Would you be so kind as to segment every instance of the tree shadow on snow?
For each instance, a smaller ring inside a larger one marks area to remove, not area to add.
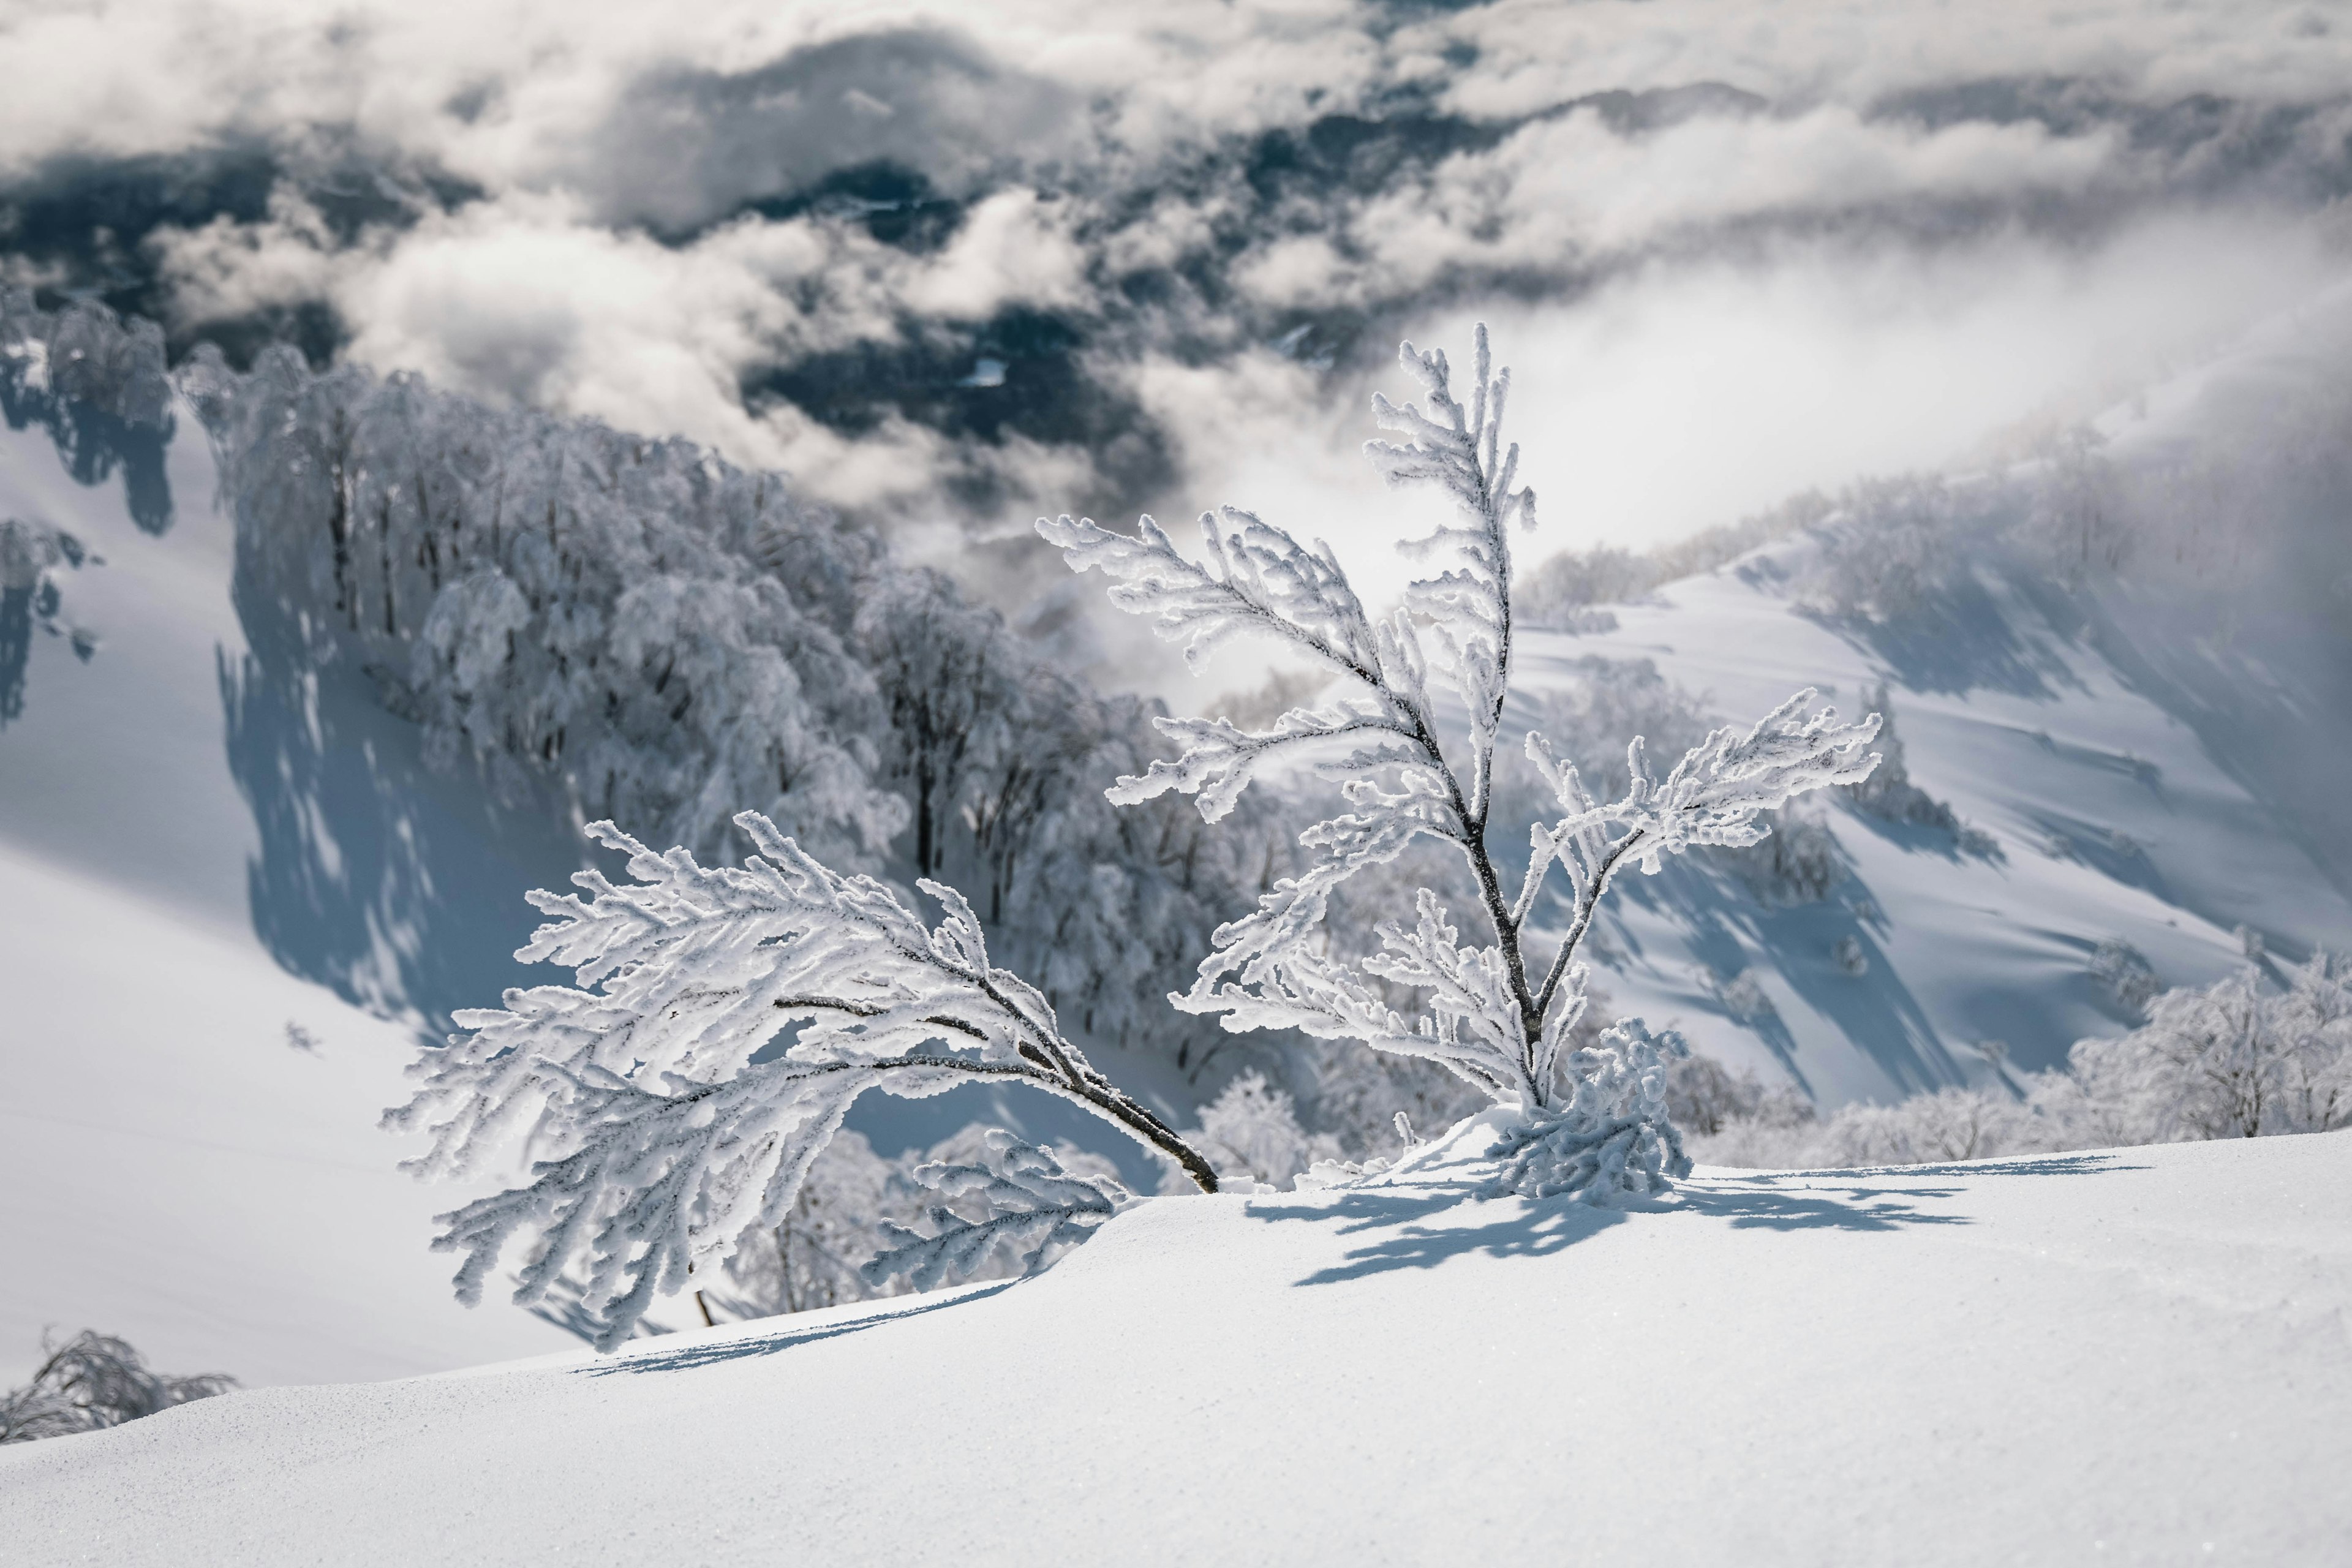
[[[1748,1181],[1823,1180],[1935,1176],[2078,1175],[2146,1170],[2149,1166],[2121,1163],[2116,1154],[2105,1152],[2082,1152],[2024,1158],[1952,1162],[1934,1164],[1888,1165],[1745,1173],[1734,1178],[1709,1178]]]
[[[1845,1194],[1814,1188],[1785,1192],[1772,1184],[1790,1173],[1770,1173],[1682,1184],[1673,1199],[1632,1209],[1603,1209],[1566,1199],[1525,1203],[1481,1200],[1470,1183],[1407,1190],[1362,1189],[1346,1192],[1334,1204],[1314,1207],[1253,1205],[1248,1213],[1263,1219],[1332,1224],[1339,1235],[1370,1238],[1347,1254],[1345,1262],[1320,1268],[1297,1282],[1302,1286],[1334,1283],[1400,1269],[1433,1268],[1455,1257],[1475,1253],[1495,1258],[1545,1257],[1642,1215],[1698,1214],[1729,1221],[1735,1228],[1805,1229],[1892,1232],[1919,1226],[1968,1225],[1968,1215],[1926,1212],[1920,1203],[1957,1196],[1963,1189],[1948,1185],[1898,1186],[1858,1185]],[[1949,1173],[1976,1168],[1949,1166],[1932,1169]],[[1853,1177],[1855,1172],[1817,1173]]]
[[[877,1312],[852,1320],[711,1343],[699,1343],[656,1352],[620,1356],[573,1369],[587,1376],[676,1372],[773,1354],[803,1345],[847,1335],[906,1319],[949,1309],[1002,1292],[1021,1280],[1013,1278],[963,1290],[943,1299],[919,1299],[916,1303],[893,1310]]]
[[[72,396],[65,396],[28,380],[24,361],[0,358],[0,419],[13,431],[37,425],[46,430],[74,482],[86,488],[101,487],[121,473],[127,508],[135,525],[143,532],[160,537],[171,529],[174,509],[164,458],[174,430],[168,413],[160,425],[135,424]]]

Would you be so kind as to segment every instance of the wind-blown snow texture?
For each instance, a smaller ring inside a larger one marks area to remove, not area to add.
[[[1160,1198],[1140,1204],[1041,1279],[645,1342],[601,1362],[582,1352],[444,1379],[232,1394],[113,1431],[27,1446],[0,1458],[13,1563],[633,1563],[661,1562],[2016,1563],[2335,1562],[2349,1531],[2352,1278],[2352,1136],[2265,1139],[1875,1173],[1747,1174],[1705,1170],[1659,1213],[1468,1199],[1488,1130],[1474,1121],[1379,1184],[1307,1194]]]

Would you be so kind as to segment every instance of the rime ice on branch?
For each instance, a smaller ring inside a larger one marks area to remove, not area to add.
[[[465,1253],[457,1289],[471,1304],[510,1238],[532,1234],[515,1296],[523,1304],[541,1299],[572,1264],[585,1269],[584,1305],[603,1321],[602,1348],[618,1344],[659,1294],[683,1289],[695,1268],[725,1259],[746,1229],[776,1226],[856,1098],[869,1089],[920,1099],[977,1079],[1021,1080],[1077,1102],[1183,1167],[1205,1191],[1217,1186],[1210,1164],[1150,1110],[1111,1084],[1063,1034],[1045,997],[990,959],[980,924],[959,892],[927,879],[919,884],[946,911],[930,928],[877,880],[831,872],[756,812],[736,817],[759,851],[740,868],[702,867],[682,847],[658,855],[606,823],[587,831],[627,857],[631,884],[618,887],[593,869],[573,878],[586,895],[531,894],[551,921],[517,956],[576,967],[581,986],[509,990],[505,1008],[458,1015],[467,1031],[412,1068],[423,1085],[384,1124],[431,1134],[432,1149],[404,1167],[425,1176],[462,1176],[517,1137],[539,1154],[530,1183],[445,1214],[436,1248]],[[770,1060],[761,1048],[797,1026],[788,1047]]]
[[[1687,1167],[1649,1080],[1669,1049],[1638,1026],[1612,1051],[1561,1053],[1587,1002],[1579,948],[1613,875],[1629,863],[1654,874],[1663,858],[1698,845],[1748,846],[1769,833],[1758,816],[1814,788],[1861,781],[1879,759],[1865,751],[1878,720],[1843,725],[1801,691],[1747,731],[1717,729],[1660,779],[1633,742],[1626,794],[1600,803],[1538,732],[1524,739],[1560,814],[1531,829],[1531,854],[1513,892],[1485,845],[1496,751],[1512,673],[1510,525],[1534,526],[1534,494],[1515,485],[1518,451],[1499,438],[1509,374],[1493,372],[1482,326],[1467,405],[1455,397],[1446,356],[1402,346],[1400,362],[1423,390],[1427,408],[1374,398],[1377,423],[1406,439],[1366,446],[1391,484],[1433,483],[1450,501],[1450,520],[1399,548],[1431,567],[1391,614],[1369,615],[1327,543],[1307,548],[1283,530],[1236,508],[1202,516],[1203,560],[1189,560],[1149,516],[1131,538],[1067,516],[1036,525],[1076,570],[1098,569],[1113,579],[1112,602],[1150,620],[1197,672],[1225,642],[1262,634],[1347,680],[1343,695],[1324,708],[1293,708],[1263,731],[1203,717],[1157,721],[1181,752],[1114,785],[1111,799],[1130,805],[1173,789],[1194,796],[1204,819],[1218,821],[1269,762],[1296,757],[1338,787],[1349,808],[1302,833],[1307,869],[1276,884],[1252,913],[1222,928],[1192,990],[1171,1000],[1186,1012],[1220,1014],[1232,1030],[1288,1027],[1434,1060],[1539,1125],[1572,1117],[1590,1132],[1614,1121],[1665,1128],[1643,1153],[1580,1159],[1547,1131],[1542,1143],[1559,1158],[1515,1162],[1531,1191],[1647,1192]],[[1410,917],[1380,925],[1381,952],[1354,963],[1334,954],[1321,930],[1333,889],[1424,837],[1455,846],[1476,885],[1481,931],[1466,943],[1433,891],[1421,889]],[[1458,760],[1443,745],[1432,671],[1447,678],[1467,718],[1467,757]],[[1565,927],[1538,931],[1532,923],[1555,866],[1565,884]],[[1420,989],[1423,1005],[1410,1017],[1387,1005],[1374,978]],[[1600,1105],[1594,1085],[1616,1085]]]
[[[1001,1128],[987,1131],[981,1163],[930,1163],[914,1169],[912,1182],[944,1197],[970,1199],[988,1211],[982,1220],[967,1219],[947,1206],[934,1206],[928,1215],[937,1234],[929,1237],[889,1221],[881,1223],[886,1238],[896,1243],[865,1265],[860,1273],[872,1287],[905,1273],[917,1290],[933,1289],[950,1273],[970,1274],[1000,1245],[1020,1254],[1024,1272],[1038,1272],[1054,1250],[1083,1241],[1132,1197],[1114,1181],[1066,1173],[1053,1151],[1024,1142]]]

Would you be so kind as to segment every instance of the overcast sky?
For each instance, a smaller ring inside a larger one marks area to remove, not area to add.
[[[2077,4],[2053,20],[2025,7],[1924,4],[1409,4],[962,0],[955,4],[282,3],[0,4],[0,270],[163,317],[178,349],[211,336],[243,359],[266,340],[719,446],[985,577],[989,538],[1059,510],[1175,520],[1233,500],[1358,551],[1399,516],[1356,452],[1399,336],[1456,346],[1483,317],[1517,374],[1517,429],[1542,500],[1543,549],[1656,542],[1863,472],[1950,463],[2019,420],[2075,414],[2344,271],[2352,152],[2352,24],[2330,6],[2249,3]]]

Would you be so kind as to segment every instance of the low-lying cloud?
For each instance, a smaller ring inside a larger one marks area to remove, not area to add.
[[[1859,470],[1950,462],[1991,429],[2144,374],[2339,272],[2342,201],[2352,189],[2352,29],[2314,5],[2147,5],[2002,21],[1928,4],[1769,10],[1704,0],[1630,5],[1164,4],[1140,12],[1043,0],[944,7],[717,4],[682,14],[517,0],[345,7],[151,0],[30,16],[0,36],[0,270],[160,317],[179,348],[212,337],[241,357],[271,337],[488,395],[705,440],[889,524],[1021,599],[1019,553],[976,546],[1042,510],[1178,511],[1232,499],[1329,521],[1336,543],[1395,518],[1356,457],[1363,398],[1404,332],[1451,342],[1485,316],[1519,371],[1519,429],[1545,497],[1550,545],[1656,542]]]

